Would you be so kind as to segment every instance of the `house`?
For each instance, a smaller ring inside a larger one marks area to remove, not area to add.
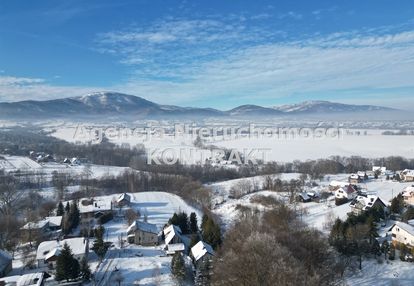
[[[345,199],[349,200],[353,199],[357,196],[357,192],[354,186],[348,184],[346,187],[341,187],[336,190],[334,194],[335,194],[335,199],[342,200],[340,199]]]
[[[55,269],[57,259],[64,244],[67,243],[69,247],[70,247],[75,258],[79,261],[84,257],[88,257],[89,247],[89,242],[87,238],[78,237],[76,238],[70,238],[59,241],[60,240],[45,241],[39,244],[36,254],[36,258],[39,268],[47,266]]]
[[[61,229],[62,225],[62,221],[63,217],[61,216],[49,216],[51,217],[46,217],[45,220],[47,220],[49,224],[48,225],[49,231],[56,231]]]
[[[410,186],[404,189],[404,192],[402,194],[403,200],[404,198],[404,203],[408,205],[414,205],[414,185],[412,186]]]
[[[302,192],[298,194],[297,197],[297,201],[302,202],[309,202],[311,201],[311,197],[309,196],[308,195],[306,192]]]
[[[93,198],[91,199],[83,199],[79,201],[78,206],[80,214],[81,220],[80,219],[81,228],[90,228],[94,226],[99,218],[105,215],[112,213],[113,208],[112,201],[108,199],[100,198]]]
[[[136,221],[130,225],[127,231],[128,241],[128,242],[146,246],[155,245],[159,244],[159,235],[158,237],[159,232],[157,227],[156,225],[141,221]]]
[[[122,194],[118,197],[116,201],[118,206],[118,207],[129,206],[131,201],[131,196],[129,194],[125,193]]]
[[[386,167],[378,166],[373,166],[372,168],[372,172],[376,173],[385,174],[386,170],[387,171]]]
[[[378,196],[372,195],[362,196],[358,195],[351,203],[350,206],[353,214],[358,215],[359,215],[368,210],[372,208],[377,208],[383,211],[385,210],[386,206],[386,205]]]
[[[2,250],[0,250],[0,277],[3,277],[7,275],[12,269],[12,258],[6,251]]]
[[[397,243],[401,243],[406,245],[410,247],[414,247],[414,226],[411,225],[403,222],[396,222],[392,227],[390,230],[392,231],[392,242],[395,246]]]
[[[48,237],[50,234],[49,225],[49,221],[45,219],[35,222],[29,222],[27,223],[20,229],[22,234],[26,239],[31,240],[35,239],[36,238]]]
[[[35,237],[48,237],[51,233],[51,232],[60,230],[62,225],[62,216],[50,216],[52,217],[47,217],[39,221],[26,223],[21,229],[21,230],[25,236],[29,239],[33,239]]]
[[[182,233],[181,228],[175,225],[168,225],[163,231],[163,232],[165,239],[165,244],[167,247],[170,243],[171,244],[183,243],[182,237]]]
[[[362,182],[364,177],[362,177],[357,174],[351,174],[348,179],[349,183],[352,184],[357,184]]]
[[[329,191],[333,192],[334,191],[342,187],[343,188],[348,186],[350,184],[347,182],[345,182],[333,180],[333,181],[330,182],[329,187]]]
[[[406,182],[413,182],[414,180],[414,170],[405,169],[404,171],[400,172],[400,176],[401,180],[405,181]]]
[[[178,252],[181,253],[183,253],[185,250],[186,249],[184,243],[178,243],[174,244],[171,244],[167,245],[166,254],[169,255],[173,255]]]
[[[0,285],[3,286],[44,286],[45,284],[45,280],[50,277],[51,277],[48,273],[44,272],[38,272],[36,273],[30,273],[22,275],[9,276],[2,279],[0,279]]]
[[[211,262],[213,255],[214,257],[214,252],[212,246],[202,241],[199,241],[198,243],[191,248],[191,254],[194,260],[194,263],[197,268],[201,265],[207,262]]]

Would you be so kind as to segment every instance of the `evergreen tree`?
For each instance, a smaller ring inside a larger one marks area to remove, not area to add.
[[[68,201],[65,206],[65,210],[66,214],[69,214],[70,209],[70,205]]]
[[[91,271],[88,264],[86,257],[83,257],[80,264],[80,274],[84,281],[89,281],[91,276]]]
[[[188,215],[184,212],[182,212],[178,214],[178,225],[182,231],[183,234],[188,234],[190,232],[189,223]]]
[[[195,280],[195,285],[198,286],[208,286],[210,285],[211,277],[211,273],[210,275],[211,269],[211,265],[209,260],[204,261],[206,262],[200,264],[200,266],[196,269]]]
[[[103,260],[108,249],[108,244],[106,244],[103,240],[104,229],[101,225],[100,227],[96,229],[95,238],[94,244],[92,248],[97,255],[100,259],[101,260]]]
[[[206,224],[209,218],[205,213],[202,218],[201,229],[204,230]]]
[[[64,207],[62,202],[60,201],[58,205],[56,215],[59,216],[63,216],[64,214]]]
[[[198,232],[198,224],[197,217],[196,213],[192,212],[190,215],[190,230],[192,234],[193,232],[193,234]]]
[[[387,258],[387,253],[389,252],[390,248],[390,246],[387,240],[384,240],[384,241],[381,246],[381,252],[385,253],[384,254],[385,261]]]
[[[390,212],[391,211],[393,213],[401,213],[402,210],[404,206],[404,202],[401,194],[397,195],[399,196],[393,198],[391,202]]]
[[[209,217],[208,216],[207,220],[204,225],[203,232],[203,237],[204,241],[211,245],[215,250],[219,245],[221,245],[222,240],[221,239],[221,230],[219,226]]]
[[[172,273],[179,283],[182,283],[185,278],[186,273],[185,269],[185,265],[184,260],[181,254],[182,253],[176,252],[173,257],[172,260],[171,265],[171,269]]]
[[[197,234],[192,234],[190,243],[189,247],[190,249],[200,241],[199,235]]]
[[[171,225],[178,225],[178,217],[177,213],[174,213],[172,217],[169,219],[168,224]]]
[[[67,243],[65,243],[57,259],[56,270],[56,274],[55,276],[57,281],[66,280],[68,281],[79,277],[80,271],[79,263],[78,262],[73,256],[72,250],[70,248]]]

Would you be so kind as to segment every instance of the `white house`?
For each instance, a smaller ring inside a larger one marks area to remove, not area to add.
[[[338,199],[346,199],[350,200],[355,198],[357,196],[357,192],[353,186],[348,184],[346,187],[342,187],[338,188],[335,192],[335,198]]]
[[[88,255],[89,249],[89,245],[88,247],[89,242],[87,238],[81,238],[72,238],[66,239],[59,241],[60,240],[45,241],[39,244],[36,254],[36,259],[38,263],[38,267],[48,266],[49,265],[54,268],[56,265],[56,261],[59,254],[65,243],[70,247],[75,258],[79,261],[84,257]]]
[[[213,255],[214,257],[214,252],[212,246],[202,241],[199,241],[198,243],[191,248],[191,252],[193,259],[194,257],[194,262],[197,267],[201,264],[208,262],[206,261],[211,261],[212,257]]]
[[[403,222],[396,222],[391,229],[392,233],[392,240],[393,244],[402,243],[411,247],[413,247],[414,245],[414,226],[408,224]]]
[[[377,196],[373,195],[370,195],[366,196],[358,196],[352,201],[350,205],[352,212],[356,215],[358,215],[372,208],[378,208],[383,210],[384,211],[386,207],[386,203],[380,198]]]

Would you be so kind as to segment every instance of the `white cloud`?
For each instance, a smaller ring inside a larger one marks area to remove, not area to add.
[[[98,36],[99,51],[118,57],[120,62],[131,67],[132,75],[123,82],[113,86],[109,89],[137,95],[161,103],[169,104],[192,105],[209,98],[213,107],[215,101],[234,101],[243,99],[247,102],[253,103],[260,99],[267,101],[296,94],[307,94],[330,93],[351,96],[353,90],[357,90],[362,94],[364,90],[371,92],[365,103],[375,103],[372,94],[377,90],[383,101],[385,96],[393,94],[393,98],[398,99],[393,92],[398,89],[414,89],[414,30],[408,28],[396,30],[391,27],[314,36],[293,40],[285,40],[280,31],[272,31],[261,26],[247,25],[244,20],[232,18],[231,21],[218,19],[196,20],[181,20],[173,19],[161,21],[150,27],[132,28],[121,31],[113,31]],[[91,87],[70,87],[54,86],[40,79],[0,77],[0,97],[18,98],[30,94],[35,94],[37,98],[53,98],[74,95],[102,89]]]
[[[17,101],[33,99],[34,100],[43,100],[67,97],[77,96],[94,91],[99,89],[95,87],[89,87],[55,86],[48,83],[44,79],[36,78],[5,76],[0,76],[0,102],[7,101]]]

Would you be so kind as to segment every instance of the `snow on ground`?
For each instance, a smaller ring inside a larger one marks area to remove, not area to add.
[[[244,137],[232,138],[228,140],[223,140],[222,136],[214,137],[208,139],[208,144],[212,144],[216,146],[231,149],[236,149],[242,152],[246,149],[250,150],[260,148],[269,149],[266,156],[268,160],[288,162],[295,160],[302,160],[326,158],[330,156],[351,156],[363,154],[364,157],[374,158],[390,156],[403,156],[409,158],[414,158],[413,136],[398,136],[400,135],[389,136],[380,134],[384,130],[362,129],[357,131],[345,129],[341,131],[339,136],[333,136],[334,133],[321,136],[312,136],[306,137],[300,133],[290,136],[261,136],[248,138]],[[162,149],[171,148],[177,153],[181,150],[193,149],[205,156],[209,155],[209,151],[200,149],[193,147],[194,136],[180,136],[164,135],[161,139],[154,136],[149,139],[142,134],[130,136],[126,136],[120,132],[108,140],[114,143],[120,145],[127,142],[131,147],[141,143],[147,148],[158,148]],[[95,138],[77,125],[69,125],[61,125],[53,130],[52,136],[71,142],[92,142]],[[97,130],[107,130],[108,126],[97,126]],[[194,160],[188,160],[187,163],[194,163]],[[83,126],[87,129],[91,126]]]
[[[326,203],[317,203],[313,202],[307,203],[299,203],[307,210],[307,214],[304,216],[304,220],[307,224],[323,231],[326,223],[330,216],[335,218],[346,219],[347,213],[351,211],[349,203],[338,206],[336,206],[333,198],[328,199]],[[408,186],[412,185],[412,183],[402,183],[389,180],[387,181],[382,177],[377,180],[373,179],[359,185],[369,193],[378,196],[386,203],[388,203]],[[342,178],[344,176],[335,176],[327,176],[332,180],[337,180]],[[329,181],[325,180],[320,183],[327,188]]]
[[[283,194],[267,191],[264,193],[260,192],[244,196],[240,199],[228,199],[230,188],[243,180],[247,180],[258,185],[260,190],[262,189],[263,181],[266,176],[257,176],[255,177],[225,181],[207,185],[213,192],[213,199],[216,204],[214,211],[220,216],[225,226],[231,225],[238,213],[235,207],[239,204],[246,206],[251,206],[249,202],[250,198],[255,194],[259,194],[272,195],[279,198],[283,197]],[[333,218],[346,219],[347,215],[351,210],[348,203],[336,207],[333,195],[325,201],[320,203],[314,202],[302,203],[298,203],[297,206],[304,209],[303,221],[309,225],[325,232],[324,226]],[[401,192],[408,186],[412,185],[412,183],[401,183],[390,180],[386,181],[384,177],[380,177],[378,180],[372,179],[359,185],[370,194],[377,195],[386,203]],[[321,191],[328,191],[328,186],[331,181],[334,180],[347,182],[349,174],[338,174],[336,175],[327,175],[320,181],[316,181],[319,185],[318,189]],[[296,179],[301,175],[297,173],[286,173],[282,174],[274,175],[282,180],[287,180]]]
[[[212,143],[217,146],[236,149],[241,151],[245,148],[251,149],[254,148],[264,148],[270,150],[267,156],[268,160],[275,161],[290,162],[294,160],[301,160],[327,158],[330,156],[361,156],[362,153],[364,157],[373,158],[384,157],[397,155],[409,158],[414,158],[413,136],[389,136],[375,134],[363,136],[345,135],[339,138],[331,138],[327,137],[314,139],[314,138],[252,138],[244,138],[226,141],[216,142]]]
[[[414,268],[413,263],[405,262],[400,261],[398,257],[393,261],[379,263],[374,259],[364,260],[362,264],[362,271],[356,270],[352,273],[347,273],[346,281],[347,285],[351,285],[370,286],[374,285],[377,286],[388,286],[392,285],[405,286],[409,286],[414,285]]]
[[[75,165],[52,162],[42,163],[38,163],[28,157],[20,156],[15,156],[1,155],[0,153],[0,168],[7,172],[14,172],[18,170],[22,171],[26,171],[36,173],[42,173],[45,179],[50,179],[54,171],[68,173],[74,176],[80,175],[86,172],[89,172],[92,178],[100,178],[108,175],[117,176],[128,170],[132,172],[132,169],[127,167],[108,166],[91,164],[85,165]]]
[[[257,176],[245,178],[229,180],[210,184],[205,185],[211,188],[216,195],[226,196],[226,198],[229,194],[230,189],[238,183],[244,181],[249,181],[252,185],[252,186],[256,185],[261,189],[265,180],[268,175],[261,175]],[[294,179],[298,179],[301,173],[280,173],[282,174],[270,175],[273,179],[278,178],[283,181],[288,181]]]
[[[161,249],[161,246],[145,247],[126,243],[126,248],[120,250],[119,238],[121,237],[125,240],[128,226],[126,220],[116,216],[113,220],[103,225],[106,229],[105,240],[110,241],[116,246],[110,250],[107,258],[99,268],[96,274],[97,280],[113,281],[117,275],[112,271],[117,268],[124,278],[123,285],[163,285],[176,285],[170,274],[170,267],[171,257],[165,257],[164,253]],[[159,230],[165,225],[175,212],[183,211],[187,213],[196,212],[200,222],[202,216],[201,212],[185,203],[179,196],[173,194],[162,192],[144,192],[140,193],[132,193],[131,205],[130,207],[140,212],[142,219],[145,215],[149,223],[156,224]],[[121,194],[115,194],[108,196],[102,196],[98,199],[112,200]],[[142,258],[137,256],[138,252],[142,254]]]

